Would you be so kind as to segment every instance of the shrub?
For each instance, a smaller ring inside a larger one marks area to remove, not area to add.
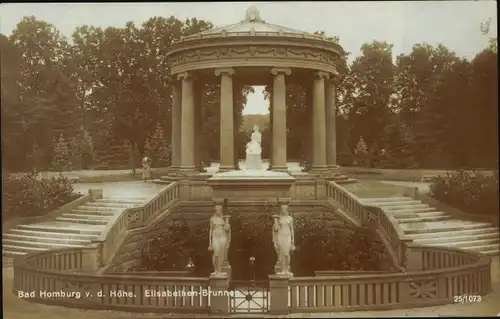
[[[2,176],[2,184],[3,188],[2,197],[2,201],[3,221],[15,217],[28,217],[41,216],[81,196],[73,192],[73,186],[71,181],[67,178],[59,177],[50,179],[38,180],[35,173],[27,173],[15,178],[7,174]]]
[[[353,230],[349,231],[332,230],[324,220],[309,217],[295,219],[295,234],[297,250],[292,257],[292,269],[298,276],[313,275],[315,270],[380,270],[382,262],[372,247],[375,240],[366,234],[361,234]],[[199,276],[207,276],[213,271],[212,267],[211,254],[208,250],[208,233],[209,229],[208,220],[197,226],[189,226],[183,219],[172,221],[163,235],[156,237],[143,247],[140,266],[133,270],[154,270],[158,271],[173,270],[183,270],[187,263],[190,256],[196,267],[195,273]],[[271,229],[272,225],[271,214],[246,214],[242,216],[234,215],[231,219],[232,238],[228,253],[228,258],[231,265],[233,278],[248,279],[251,271],[249,257],[255,257],[254,269],[255,279],[267,279],[269,274],[273,273],[277,258],[273,245]]]
[[[439,176],[432,179],[430,187],[430,195],[436,199],[467,213],[476,214],[498,214],[499,210],[498,201],[499,194],[498,185],[498,175],[490,176],[486,176],[478,172],[469,172],[462,170],[449,174],[445,177]]]
[[[360,166],[368,166],[368,159],[369,155],[368,150],[369,152],[368,147],[363,137],[361,135],[360,138],[358,142],[354,151],[355,159],[355,160],[354,164]]]

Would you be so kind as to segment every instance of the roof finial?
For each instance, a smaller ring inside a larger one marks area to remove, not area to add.
[[[260,14],[258,10],[255,6],[250,6],[247,10],[245,16],[245,22],[263,22],[261,18],[260,19]]]

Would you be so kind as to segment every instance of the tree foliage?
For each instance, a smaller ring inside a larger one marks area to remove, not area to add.
[[[211,22],[190,18],[182,21],[174,17],[152,17],[140,25],[130,22],[121,27],[78,26],[71,36],[71,43],[50,23],[31,17],[24,17],[9,36],[0,35],[1,60],[2,152],[5,167],[13,171],[27,171],[50,168],[54,155],[52,141],[62,135],[71,144],[72,168],[114,168],[135,167],[146,147],[146,141],[152,140],[158,126],[162,127],[165,140],[170,141],[171,127],[171,76],[168,62],[165,58],[172,43],[181,37],[212,28]],[[370,165],[389,165],[434,168],[466,168],[493,167],[497,165],[498,68],[496,39],[491,38],[490,45],[470,60],[457,57],[455,53],[442,45],[434,46],[424,43],[415,44],[411,52],[399,55],[393,63],[392,45],[382,41],[375,41],[361,45],[361,54],[348,64],[349,52],[343,52],[336,64],[338,75],[334,80],[337,87],[337,143],[340,165],[347,165],[353,161],[353,154],[360,137],[364,136],[372,160]],[[308,108],[304,83],[289,83],[287,94],[288,158],[303,160],[308,144],[306,139]],[[206,85],[202,104],[205,110],[201,128],[204,162],[218,160],[220,152],[220,84]],[[243,86],[236,95],[235,128],[243,125],[242,110],[253,87]],[[245,134],[235,134],[237,157],[244,157]],[[317,34],[341,45],[339,38],[318,30]],[[82,138],[81,126],[92,139],[92,146]],[[264,143],[271,141],[270,131],[263,127]],[[380,148],[384,148],[388,157],[383,160]],[[263,149],[265,158],[269,152],[267,143]],[[168,161],[163,157],[159,162],[167,165]],[[270,89],[266,88],[265,96],[268,100]]]

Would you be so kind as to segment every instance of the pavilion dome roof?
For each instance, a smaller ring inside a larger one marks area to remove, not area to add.
[[[326,40],[325,37],[302,31],[293,29],[283,26],[267,23],[261,18],[260,13],[255,6],[251,6],[246,11],[244,20],[234,24],[218,27],[198,33],[185,37],[181,38],[181,42],[192,40],[212,38],[227,37],[261,36],[291,37],[300,38],[306,38],[318,40]]]

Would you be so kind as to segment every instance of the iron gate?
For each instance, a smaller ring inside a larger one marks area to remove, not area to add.
[[[232,280],[230,284],[230,313],[267,313],[269,310],[270,291],[269,293],[269,281],[257,281],[253,280],[247,281],[237,281]]]

